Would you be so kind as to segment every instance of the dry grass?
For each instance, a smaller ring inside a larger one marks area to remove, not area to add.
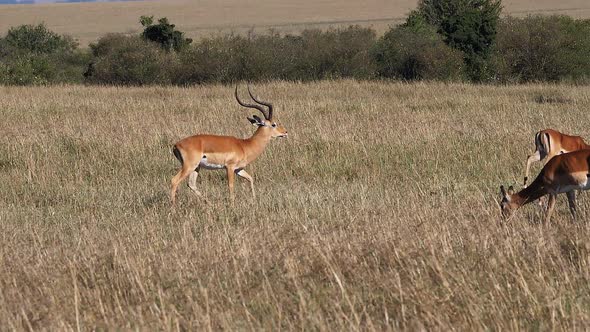
[[[533,150],[533,132],[547,126],[590,137],[587,126],[590,92],[586,87],[543,85],[500,87],[434,84],[397,84],[338,81],[307,84],[275,83],[255,87],[259,94],[276,102],[278,120],[288,128],[291,138],[272,141],[264,155],[250,167],[256,182],[260,200],[252,201],[247,183],[238,182],[236,207],[229,206],[223,172],[205,172],[198,183],[212,203],[204,205],[183,184],[176,211],[169,210],[168,183],[178,167],[169,147],[180,137],[201,132],[246,136],[253,130],[232,98],[232,87],[216,86],[189,88],[100,88],[94,87],[0,88],[0,323],[7,329],[220,329],[408,330],[423,329],[581,329],[590,325],[590,229],[587,223],[571,224],[564,198],[560,198],[552,226],[539,225],[540,215],[535,205],[523,208],[509,225],[499,225],[498,185],[522,181],[526,155]],[[590,208],[587,193],[579,196],[583,220]],[[548,99],[568,102],[541,102]]]
[[[192,0],[156,0],[132,2],[20,5],[0,5],[0,34],[4,34],[10,27],[22,24],[36,24],[45,22],[49,28],[59,33],[73,35],[84,47],[109,32],[138,34],[141,28],[138,22],[141,15],[154,15],[158,17],[166,16],[190,37],[197,38],[213,34],[233,32],[243,33],[252,29],[257,32],[266,32],[270,29],[286,33],[296,33],[306,28],[316,28],[339,27],[355,24],[373,27],[380,33],[386,30],[389,25],[402,22],[410,11],[416,7],[418,0],[370,0],[362,1],[346,0],[304,1],[280,0],[260,0],[254,1],[232,0],[203,0],[196,2]],[[577,17],[590,17],[590,3],[586,0],[564,0],[557,2],[553,0],[504,0],[504,13],[520,16],[530,14],[565,14]]]

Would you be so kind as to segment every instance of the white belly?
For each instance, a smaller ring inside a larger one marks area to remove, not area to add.
[[[590,181],[586,181],[586,182],[580,184],[579,187],[580,190],[589,190],[590,188]]]
[[[590,182],[588,179],[588,174],[585,172],[580,172],[578,173],[574,173],[571,175],[575,178],[574,183],[572,183],[567,185],[559,186],[557,189],[557,193],[561,193],[568,192],[574,190],[586,190],[590,189]]]
[[[200,162],[199,165],[199,166],[210,170],[221,169],[225,168],[225,166],[221,164],[217,164],[209,163],[208,162],[206,157],[203,157]]]
[[[562,186],[558,187],[557,191],[555,192],[556,194],[569,192],[575,190],[585,190],[583,186],[581,185],[565,185],[567,186]]]

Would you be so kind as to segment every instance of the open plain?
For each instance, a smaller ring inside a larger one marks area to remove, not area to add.
[[[297,33],[304,29],[311,28],[346,27],[352,24],[372,27],[379,33],[386,31],[390,25],[401,23],[412,9],[416,8],[418,0],[369,0],[365,1],[343,0],[324,0],[320,1],[300,0],[296,1],[288,0],[222,0],[155,0],[147,1],[88,3],[68,3],[25,5],[0,5],[0,35],[4,35],[9,28],[23,24],[34,24],[45,23],[49,29],[58,33],[71,35],[85,47],[107,33],[117,33],[138,34],[143,31],[138,18],[143,15],[153,15],[157,18],[166,17],[190,38],[201,38],[216,34],[257,32],[266,34],[270,29],[283,33]],[[569,15],[576,18],[590,18],[590,2],[586,0],[502,0],[505,15],[523,16],[531,14],[556,14]]]
[[[521,183],[527,154],[533,152],[533,134],[546,126],[589,138],[590,90],[586,87],[559,85],[481,86],[458,84],[328,81],[308,84],[277,82],[254,86],[258,95],[275,103],[277,120],[288,128],[290,138],[272,140],[264,154],[249,168],[255,179],[259,199],[252,201],[246,181],[238,181],[235,206],[229,204],[224,172],[208,171],[199,177],[198,184],[211,203],[201,201],[182,185],[177,209],[171,210],[168,198],[169,182],[179,166],[170,149],[177,139],[200,132],[246,137],[254,131],[245,118],[252,113],[237,106],[232,96],[233,86],[204,86],[188,88],[129,88],[72,86],[0,87],[0,325],[9,329],[112,329],[189,330],[298,329],[327,330],[470,329],[582,329],[590,325],[590,229],[587,218],[590,207],[588,193],[579,194],[580,222],[572,224],[564,197],[559,198],[552,225],[542,225],[540,209],[532,204],[518,211],[511,223],[500,224],[498,185]]]

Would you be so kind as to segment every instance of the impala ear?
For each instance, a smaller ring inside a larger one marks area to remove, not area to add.
[[[514,193],[514,190],[512,186],[509,187],[507,192],[503,185],[499,187],[501,188],[500,189],[503,200],[510,201],[511,197]]]
[[[252,125],[263,126],[264,124],[260,118],[258,116],[254,115],[253,114],[252,118],[248,117],[247,119],[251,122]]]
[[[514,189],[513,186],[509,186],[508,190],[508,194],[511,195],[515,194],[514,193]]]

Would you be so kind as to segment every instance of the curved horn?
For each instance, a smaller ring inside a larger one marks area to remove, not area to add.
[[[265,109],[258,105],[248,104],[241,101],[238,96],[237,90],[237,86],[236,85],[235,92],[235,97],[237,101],[241,106],[249,108],[253,108],[259,110],[263,115],[267,120],[268,118],[267,113]]]
[[[270,103],[258,100],[252,93],[250,90],[249,84],[248,87],[248,92],[251,98],[256,102],[260,104],[268,107],[268,117],[265,118],[270,121],[272,120],[273,110],[273,105]]]

